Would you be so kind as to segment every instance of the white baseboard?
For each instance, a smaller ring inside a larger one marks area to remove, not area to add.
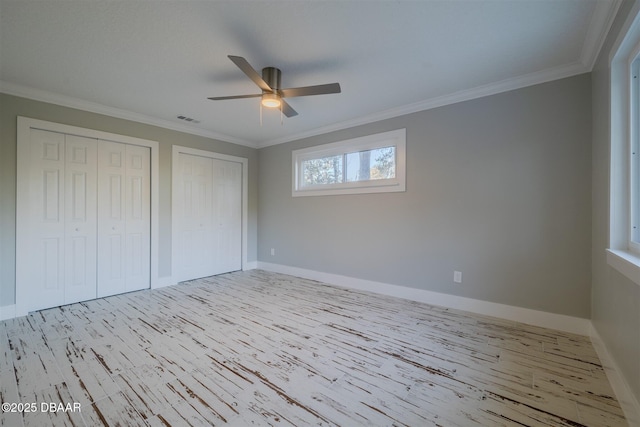
[[[164,277],[158,277],[154,283],[152,284],[151,289],[157,289],[169,286],[175,285],[177,283],[173,280],[173,276],[166,276]]]
[[[9,306],[0,306],[0,321],[4,320],[11,319],[22,316],[28,314],[26,313],[21,314],[16,311],[16,305],[11,305]],[[151,289],[158,289],[170,286],[176,285],[177,283],[172,276],[165,276],[156,278],[151,285]],[[244,270],[256,269],[258,264],[257,261],[253,261],[246,264]]]
[[[244,266],[243,267],[243,271],[251,270],[259,268],[258,267],[258,261],[249,261],[251,262],[246,262]]]
[[[0,306],[0,321],[6,320],[8,319],[12,319],[16,317],[16,312],[15,303],[14,305],[4,306]]]
[[[270,271],[297,276],[339,286],[382,294],[475,313],[509,320],[586,336],[590,334],[590,321],[586,319],[535,310],[457,296],[402,286],[389,284],[293,267],[277,264],[262,262],[258,262],[258,268]]]
[[[607,377],[620,404],[630,426],[640,426],[640,403],[634,395],[619,368],[617,364],[608,351],[604,342],[597,331],[592,325],[590,329],[590,338],[606,373]]]
[[[15,303],[14,305],[4,306],[0,306],[0,321],[11,319],[22,316],[28,313],[17,313]],[[151,289],[157,289],[176,284],[173,280],[171,276],[161,277],[156,280]]]
[[[628,421],[629,426],[640,426],[640,404],[625,379],[590,320],[506,305],[395,285],[360,279],[283,265],[263,262],[258,262],[258,268],[274,272],[296,276],[348,288],[367,291],[426,303],[505,319],[582,335],[589,336],[602,363],[608,379]]]

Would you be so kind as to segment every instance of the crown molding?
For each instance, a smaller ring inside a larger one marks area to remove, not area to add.
[[[211,131],[191,127],[179,124],[145,115],[61,95],[46,91],[31,88],[7,82],[0,81],[0,92],[21,97],[110,116],[142,123],[177,131],[258,149],[358,126],[431,109],[484,97],[585,73],[591,71],[581,62],[575,62],[563,66],[532,73],[428,99],[418,102],[374,113],[368,115],[299,133],[288,135],[284,137],[256,143]]]
[[[591,72],[602,47],[620,7],[622,0],[601,0],[597,1],[591,19],[583,44],[581,55],[581,63]]]
[[[127,120],[159,127],[180,132],[204,137],[234,144],[245,146],[252,148],[258,148],[257,144],[252,142],[220,133],[188,126],[130,111],[62,95],[51,92],[24,86],[4,81],[0,81],[0,93],[6,94],[81,110]]]
[[[21,97],[137,122],[194,135],[258,149],[383,120],[483,97],[584,73],[591,71],[621,4],[623,0],[597,0],[585,36],[579,61],[554,68],[528,74],[452,93],[431,98],[418,102],[386,110],[302,132],[288,135],[280,138],[262,141],[251,141],[220,133],[121,109],[24,86],[0,80],[0,92]]]
[[[623,0],[597,0],[584,41],[579,61],[558,67],[528,74],[521,76],[433,98],[354,119],[319,128],[306,132],[266,141],[258,144],[258,148],[262,148],[318,135],[417,112],[518,89],[584,73],[591,72]]]
[[[390,109],[323,127],[277,139],[265,141],[258,144],[258,148],[263,148],[331,132],[367,124],[431,109],[484,97],[564,78],[585,73],[590,71],[580,61],[562,66],[532,73],[461,91]]]

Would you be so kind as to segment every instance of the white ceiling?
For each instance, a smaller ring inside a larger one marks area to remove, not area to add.
[[[338,1],[66,1],[0,0],[0,91],[257,147],[265,146],[333,130],[590,71],[620,1],[597,0]],[[256,70],[272,65],[282,70],[282,86],[291,87],[340,82],[343,93],[288,99],[300,115],[282,120],[278,111],[265,110],[261,127],[258,98],[211,102],[207,97],[261,92],[226,56],[230,54],[245,57]],[[181,114],[201,121],[189,124],[176,118]]]

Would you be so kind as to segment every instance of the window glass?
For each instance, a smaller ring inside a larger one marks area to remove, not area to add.
[[[315,159],[306,160],[302,162],[302,186],[308,186],[339,183],[343,182],[343,156],[336,155]]]
[[[375,149],[349,153],[346,155],[347,177],[348,182],[395,178],[395,147],[392,146]]]
[[[293,151],[293,196],[305,196],[405,191],[405,161],[406,133],[405,129],[397,130]]]

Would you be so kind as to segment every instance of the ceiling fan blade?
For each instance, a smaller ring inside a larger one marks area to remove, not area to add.
[[[248,62],[243,57],[228,55],[228,58],[250,78],[257,86],[266,91],[273,92],[273,90],[262,78]]]
[[[249,95],[244,95],[230,96],[214,97],[210,97],[207,99],[212,100],[225,100],[236,99],[253,98],[260,97],[263,95],[261,94],[251,94]]]
[[[289,118],[289,117],[293,117],[298,115],[298,113],[283,99],[281,99],[282,107],[282,111],[285,116]]]
[[[312,86],[293,88],[282,89],[278,91],[282,97],[294,97],[314,95],[341,93],[340,83],[331,83],[331,84],[327,84]]]

